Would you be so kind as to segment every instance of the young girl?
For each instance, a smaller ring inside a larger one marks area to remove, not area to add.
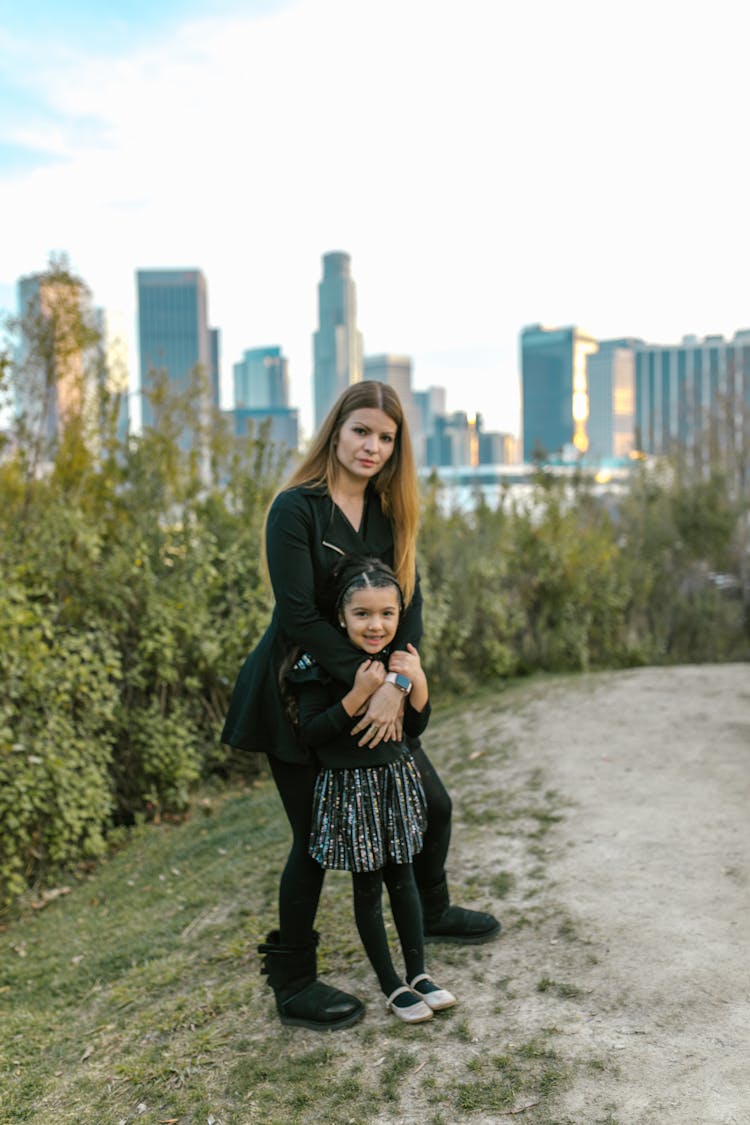
[[[396,634],[404,599],[393,571],[380,559],[345,558],[334,573],[334,619],[355,647],[365,654],[351,686],[334,682],[308,653],[298,658],[286,678],[296,700],[298,729],[304,741],[315,754],[321,767],[315,786],[309,851],[320,866],[352,871],[356,924],[386,999],[386,1007],[404,1022],[417,1023],[456,1003],[454,995],[434,983],[424,971],[422,911],[411,858],[420,851],[426,822],[424,793],[418,768],[403,741],[380,742],[376,747],[358,744],[365,739],[350,732],[374,691],[388,679],[405,694],[404,733],[417,738],[426,727],[430,710],[427,682],[415,646],[391,656],[391,672],[386,671],[390,643]],[[391,960],[382,913],[382,883],[387,886],[391,907],[405,961],[407,985],[397,973]]]

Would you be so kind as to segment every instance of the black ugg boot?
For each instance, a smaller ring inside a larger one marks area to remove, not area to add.
[[[316,948],[320,937],[315,931],[311,943],[302,947],[285,946],[281,944],[279,931],[273,931],[267,935],[266,942],[258,946],[258,951],[263,957],[262,973],[266,975],[275,995],[277,1011],[282,1024],[318,1030],[334,1030],[348,1027],[359,1021],[364,1014],[364,1006],[359,999],[332,987],[317,979]]]
[[[423,925],[425,942],[445,942],[467,944],[479,944],[492,940],[501,932],[501,923],[490,914],[450,905],[447,882],[444,877],[440,882],[429,888],[419,888],[423,912]]]

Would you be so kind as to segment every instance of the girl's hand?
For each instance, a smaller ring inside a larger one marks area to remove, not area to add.
[[[377,660],[367,659],[357,669],[352,687],[341,700],[342,705],[349,716],[358,716],[364,714],[374,693],[382,686],[387,672],[382,662]]]
[[[414,710],[421,712],[428,701],[429,691],[426,677],[421,665],[419,654],[413,644],[407,644],[407,651],[395,651],[389,659],[389,670],[404,675],[411,680],[412,686],[409,701]]]
[[[417,649],[411,644],[407,642],[407,651],[399,650],[392,653],[389,659],[389,671],[395,672],[405,675],[412,681],[417,678],[422,669],[421,662]]]
[[[402,720],[405,697],[395,685],[383,683],[374,693],[369,700],[364,714],[352,730],[352,734],[364,733],[357,745],[375,748],[381,741],[400,740],[403,732]]]
[[[355,675],[354,688],[368,697],[385,681],[386,670],[382,662],[377,660],[367,660],[359,666]]]

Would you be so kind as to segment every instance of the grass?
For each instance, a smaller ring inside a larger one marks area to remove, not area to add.
[[[543,977],[537,984],[537,991],[541,993],[550,992],[562,999],[578,999],[584,995],[584,990],[573,984],[556,982],[547,977]]]
[[[369,1007],[365,1021],[345,1032],[329,1035],[282,1027],[275,1018],[272,994],[260,975],[256,945],[275,918],[278,875],[288,848],[287,826],[272,782],[259,780],[249,788],[197,803],[193,816],[183,823],[139,827],[122,850],[90,872],[68,879],[69,890],[40,909],[28,908],[0,929],[0,1122],[4,1125],[159,1125],[256,1125],[365,1125],[376,1120],[398,1121],[404,1107],[418,1106],[425,1122],[471,1120],[474,1113],[504,1113],[523,1105],[525,1125],[553,1123],[556,1098],[570,1080],[573,1065],[539,1037],[506,1043],[507,1008],[533,996],[533,981],[524,992],[507,969],[487,981],[488,947],[430,946],[429,961],[447,977],[463,973],[467,1002],[414,1030],[386,1016],[353,923],[348,875],[334,872],[327,877],[317,925],[326,937],[320,951],[320,974],[364,997]],[[505,898],[506,941],[523,940],[524,926],[549,925],[542,911],[518,911],[529,884],[543,882],[543,862],[530,850],[540,826],[553,830],[556,804],[535,776],[496,799],[494,819],[460,826],[469,843],[461,892],[481,906]],[[471,866],[489,824],[516,836],[520,864],[488,871],[480,860]],[[436,719],[431,745],[451,786],[452,724],[463,730],[463,714]],[[459,803],[482,789],[486,756],[469,762],[466,744],[454,787]],[[469,998],[489,988],[487,1024],[476,1024]],[[491,696],[484,698],[488,726],[497,721]],[[548,983],[553,1003],[564,986]]]
[[[569,1075],[555,1051],[532,1039],[516,1047],[513,1052],[476,1059],[472,1068],[476,1076],[473,1080],[459,1084],[457,1107],[464,1111],[495,1112],[508,1115],[525,1103],[531,1108],[568,1083]]]

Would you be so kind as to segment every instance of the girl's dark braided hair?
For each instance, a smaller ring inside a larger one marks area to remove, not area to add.
[[[344,556],[331,572],[329,600],[332,604],[331,617],[337,624],[343,610],[356,590],[378,588],[395,588],[399,596],[399,608],[402,613],[404,606],[404,600],[402,592],[393,569],[377,557],[357,556]]]

